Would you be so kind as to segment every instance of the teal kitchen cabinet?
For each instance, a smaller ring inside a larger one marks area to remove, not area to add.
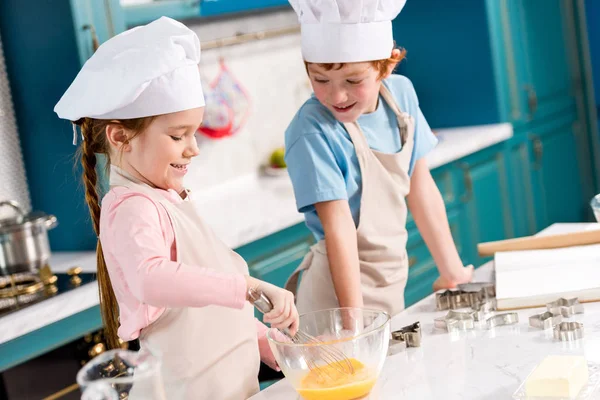
[[[420,236],[416,228],[410,228],[407,249],[409,260],[409,268],[408,279],[405,291],[405,306],[407,307],[417,302],[432,293],[432,286],[434,281],[440,276],[435,262],[425,243]],[[466,236],[464,231],[465,227],[463,220],[463,207],[457,207],[448,212],[448,220],[454,241],[463,263],[467,264],[463,251],[465,247],[463,242]]]
[[[74,28],[80,62],[83,65],[95,51],[98,46],[110,38],[125,30],[125,22],[121,7],[119,0],[107,0],[103,1],[89,0],[70,0]]]
[[[572,22],[569,17],[567,0],[513,0],[501,2],[509,13],[507,26],[512,32],[516,63],[515,83],[520,97],[518,102],[524,122],[549,118],[570,108],[575,102],[573,87],[576,84],[571,66],[577,56],[569,52],[569,35],[575,34],[571,27]]]
[[[289,3],[288,0],[203,0],[201,6],[200,15],[204,17],[211,17],[236,13],[271,9],[275,7],[289,7]]]
[[[514,226],[514,232],[516,237],[530,236],[541,230],[541,225],[540,218],[536,215],[537,209],[535,201],[539,196],[534,190],[532,178],[532,172],[535,165],[533,150],[534,144],[525,134],[514,138],[507,144],[508,164],[507,163],[511,193],[511,199],[512,215]],[[536,154],[539,150],[539,145],[535,144]],[[539,185],[535,189],[539,190]]]
[[[161,1],[150,1],[143,3],[122,6],[122,10],[126,24],[129,27],[144,24],[162,16],[166,16],[180,20],[186,20],[201,17],[226,17],[237,13],[252,12],[272,9],[278,7],[289,7],[289,2],[286,0],[163,0]]]
[[[499,240],[514,236],[513,218],[511,206],[511,195],[509,187],[505,143],[500,143],[457,161],[454,165],[462,176],[462,186],[459,190],[461,194],[461,200],[464,204],[467,226],[460,226],[464,229],[468,229],[468,242],[466,252],[470,261],[477,266],[488,260],[478,257],[476,247],[478,243]]]
[[[167,16],[174,19],[181,20],[200,17],[201,0],[165,0],[157,1],[149,0],[148,2],[121,6],[121,10],[127,27],[132,27],[138,25],[142,25],[152,21],[162,16]]]
[[[574,115],[566,115],[562,118],[553,120],[532,130],[527,134],[531,141],[530,156],[533,160],[531,174],[534,189],[537,227],[541,229],[555,222],[579,222],[585,220],[589,205],[589,199],[582,196],[581,187],[583,183],[581,178],[579,166],[567,156],[576,152],[575,136],[578,125]]]
[[[283,287],[288,278],[301,263],[305,255],[309,252],[310,248],[315,242],[313,235],[303,222],[236,249],[236,250],[248,263],[250,275],[280,287]],[[260,320],[262,320],[262,315],[257,310],[254,315]]]

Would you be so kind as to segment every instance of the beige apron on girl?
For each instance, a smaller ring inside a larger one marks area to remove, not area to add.
[[[260,362],[257,339],[257,334],[252,305],[247,304],[240,310],[217,306],[174,308],[167,309],[157,320],[141,331],[140,346],[148,349],[162,361],[162,370],[167,398],[177,400],[220,399],[235,400],[246,399],[259,392],[258,377]],[[221,271],[248,274],[247,264],[241,257],[221,242],[199,216],[190,200],[175,205],[164,198],[148,185],[138,182],[123,170],[111,167],[110,186],[124,186],[148,195],[157,205],[165,208],[174,229],[178,262],[211,268]],[[130,400],[135,399],[135,390],[131,389]]]
[[[410,178],[408,172],[414,144],[414,121],[413,117],[401,111],[387,88],[382,83],[380,94],[396,115],[402,142],[401,150],[394,154],[387,154],[370,149],[367,141],[357,122],[344,124],[355,148],[359,163],[362,179],[362,192],[357,239],[364,307],[384,310],[394,316],[404,309],[404,291],[408,275],[408,260],[406,251],[407,233],[406,228],[407,208],[405,198],[410,190]],[[315,244],[286,284],[286,288],[295,293],[300,272],[304,272],[297,293],[297,309],[302,313],[339,306],[332,280],[326,250],[325,241],[322,240]]]

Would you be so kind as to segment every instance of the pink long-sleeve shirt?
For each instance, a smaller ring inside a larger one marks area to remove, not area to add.
[[[243,274],[221,272],[213,269],[185,264],[176,260],[176,245],[174,231],[166,210],[143,193],[124,187],[114,187],[103,197],[100,224],[100,238],[107,267],[119,307],[120,326],[117,332],[120,338],[127,341],[138,338],[142,329],[158,319],[168,307],[201,307],[209,305],[217,305],[240,309],[244,306],[246,299],[246,283]],[[268,345],[266,335],[267,327],[256,319],[256,324],[261,360],[274,368],[276,363]],[[175,204],[184,201],[174,190],[154,189],[165,199]]]

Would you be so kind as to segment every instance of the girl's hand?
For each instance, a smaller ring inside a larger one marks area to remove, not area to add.
[[[474,268],[473,265],[469,265],[461,269],[460,273],[452,279],[440,277],[433,283],[433,292],[440,290],[447,289],[451,289],[455,288],[459,284],[471,282],[473,275]]]
[[[248,291],[251,287],[258,291],[261,291],[269,298],[274,308],[263,316],[263,321],[270,324],[273,328],[283,329],[288,328],[292,337],[297,332],[299,324],[299,317],[294,300],[294,295],[289,291],[260,280],[247,276],[246,277]]]

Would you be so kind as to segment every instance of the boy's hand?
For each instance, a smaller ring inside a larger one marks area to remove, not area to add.
[[[433,284],[433,290],[434,292],[439,290],[456,288],[457,284],[467,283],[472,281],[474,268],[473,265],[469,265],[461,269],[460,274],[453,279],[443,278],[445,277],[439,277]]]

